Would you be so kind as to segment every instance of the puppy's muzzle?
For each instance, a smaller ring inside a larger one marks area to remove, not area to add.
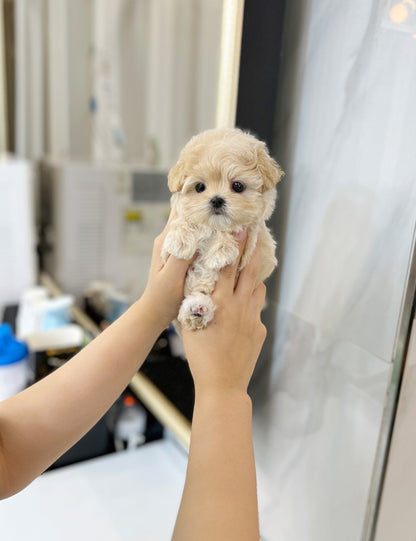
[[[214,196],[210,201],[211,208],[212,208],[215,214],[221,214],[224,212],[225,208],[225,200],[222,198],[218,196]]]

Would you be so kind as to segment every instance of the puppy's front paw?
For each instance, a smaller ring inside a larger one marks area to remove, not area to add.
[[[170,231],[166,237],[163,245],[162,252],[167,252],[180,259],[190,259],[194,254],[196,250],[196,239],[190,234],[182,235],[175,231]]]
[[[236,260],[239,254],[238,246],[234,243],[229,243],[215,247],[209,251],[205,258],[205,263],[207,267],[212,270],[219,270],[228,265],[233,264]]]
[[[215,305],[210,297],[202,293],[195,293],[185,298],[180,308],[178,319],[183,327],[188,330],[195,330],[204,328],[214,317]]]

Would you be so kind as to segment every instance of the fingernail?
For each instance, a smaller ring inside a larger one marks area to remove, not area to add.
[[[240,242],[244,242],[247,238],[247,231],[245,230],[241,230],[243,231],[235,232],[234,231],[234,235],[236,239]]]

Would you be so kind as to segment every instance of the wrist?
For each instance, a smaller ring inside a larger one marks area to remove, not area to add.
[[[167,328],[172,320],[167,312],[166,307],[163,302],[159,302],[155,299],[151,297],[153,296],[146,290],[145,291],[138,301],[136,301],[135,305],[139,306],[141,311],[145,314],[148,324],[152,326],[157,330],[159,335]]]
[[[251,408],[252,403],[251,399],[246,390],[235,387],[220,386],[208,387],[198,387],[196,384],[195,389],[195,401],[209,405],[212,404],[220,404],[229,405],[238,403],[245,404]]]
[[[156,310],[155,311],[150,299],[149,299],[144,295],[130,307],[133,317],[139,322],[142,329],[145,327],[147,332],[153,335],[157,339],[167,326]]]

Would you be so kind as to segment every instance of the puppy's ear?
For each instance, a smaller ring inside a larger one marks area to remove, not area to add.
[[[168,174],[168,186],[171,192],[173,193],[181,191],[186,178],[185,167],[185,162],[183,159],[179,159],[179,160],[170,170]]]
[[[284,174],[280,167],[274,159],[270,156],[264,143],[259,144],[256,150],[257,158],[257,169],[261,176],[263,180],[263,192],[271,189],[280,181]]]

